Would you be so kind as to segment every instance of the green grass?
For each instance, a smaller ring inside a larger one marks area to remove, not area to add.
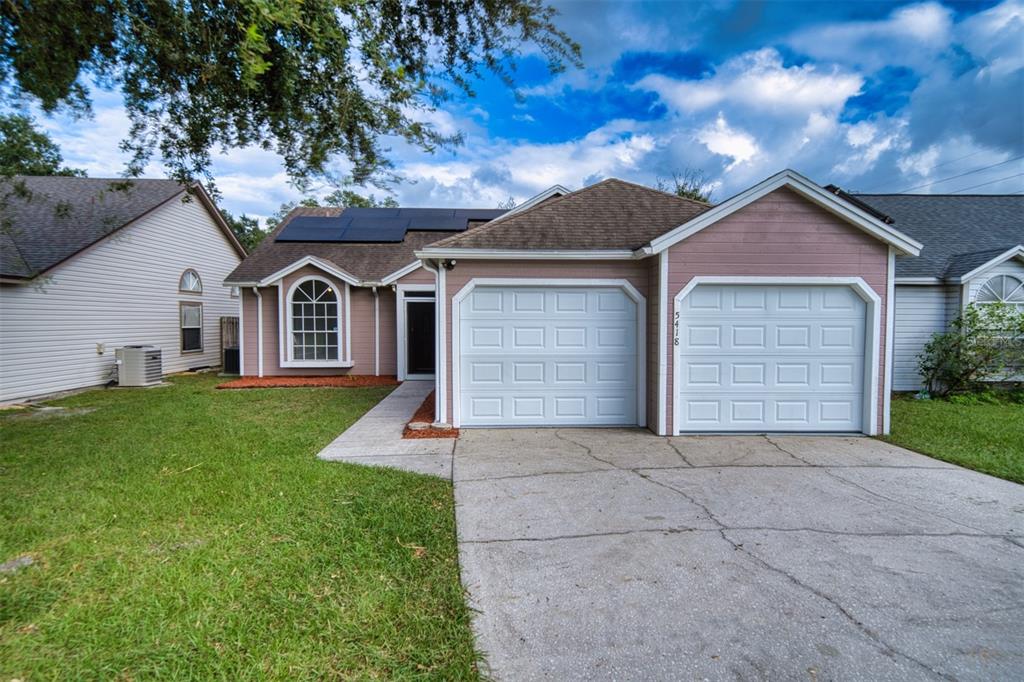
[[[1007,402],[999,403],[959,404],[942,400],[916,400],[909,398],[892,400],[892,434],[885,440],[945,461],[1019,483],[1024,483],[1024,404]]]
[[[216,376],[175,377],[172,386],[145,390],[92,391],[55,402],[69,414],[0,413],[0,562],[29,554],[36,563],[14,574],[0,574],[0,679],[290,679],[331,678],[389,679],[425,676],[448,679],[476,679],[476,656],[459,579],[451,488],[446,481],[401,472],[317,461],[313,454],[389,392],[388,388],[215,391]]]

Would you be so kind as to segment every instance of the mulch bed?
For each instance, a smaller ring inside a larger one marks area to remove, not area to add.
[[[261,377],[244,377],[232,380],[218,385],[216,389],[284,388],[312,387],[351,388],[383,386],[396,386],[400,384],[395,376],[350,375],[324,376],[309,377],[293,376]]]
[[[410,439],[455,438],[459,437],[459,429],[440,429],[431,427],[424,429],[412,429],[407,425],[403,432],[403,438]],[[410,420],[409,423],[416,422],[425,422],[429,423],[433,422],[435,411],[435,393],[433,390],[427,397]]]

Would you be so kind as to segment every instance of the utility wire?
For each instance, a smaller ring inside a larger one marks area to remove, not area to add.
[[[979,172],[1007,164],[1024,158],[1024,154],[1001,162],[996,163],[952,176],[913,187],[899,191],[900,194],[942,183],[951,180],[956,179]]]
[[[943,162],[932,167],[930,172],[953,163],[959,162],[975,156],[989,150],[981,149],[961,157]],[[878,189],[882,189],[891,183],[887,182],[882,184],[876,185],[869,189],[859,193],[870,193]]]
[[[1018,177],[1024,176],[1024,172],[1009,176],[974,185],[950,192],[950,194],[957,194],[969,190],[993,184]]]

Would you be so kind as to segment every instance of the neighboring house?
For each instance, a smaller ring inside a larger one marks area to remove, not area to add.
[[[314,374],[398,374],[399,378],[433,377],[437,386],[436,422],[462,426],[641,425],[658,433],[799,431],[880,433],[888,430],[895,256],[917,256],[922,246],[868,209],[785,170],[717,206],[711,206],[612,178],[572,193],[557,188],[503,215],[399,210],[295,211],[224,283],[242,288],[243,372],[247,375]]]
[[[883,195],[855,194],[852,198],[863,202],[890,219],[893,226],[924,245],[918,258],[896,258],[894,371],[893,390],[914,391],[922,387],[917,358],[934,333],[945,331],[966,304],[1002,301],[1024,308],[1024,195]]]
[[[64,177],[15,177],[0,184],[0,403],[105,383],[111,378],[116,348],[128,345],[155,345],[161,347],[164,373],[220,364],[220,317],[238,315],[238,294],[222,286],[223,279],[241,262],[245,252],[200,186],[186,187],[173,180],[135,180]]]

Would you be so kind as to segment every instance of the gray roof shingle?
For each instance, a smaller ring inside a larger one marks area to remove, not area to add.
[[[957,277],[1015,246],[1024,243],[1024,196],[1008,195],[946,195],[854,194],[855,197],[894,219],[895,228],[925,245],[918,258],[898,257],[896,263],[897,277]]]
[[[709,209],[710,205],[614,178],[610,179],[544,202],[519,213],[494,220],[479,228],[438,241],[430,247],[526,250],[556,250],[569,249],[592,250],[615,250],[636,249]]]
[[[69,177],[15,176],[0,182],[0,276],[15,278],[31,278],[49,269],[129,223],[150,210],[184,192],[186,188],[176,181],[159,179],[112,179]]]

